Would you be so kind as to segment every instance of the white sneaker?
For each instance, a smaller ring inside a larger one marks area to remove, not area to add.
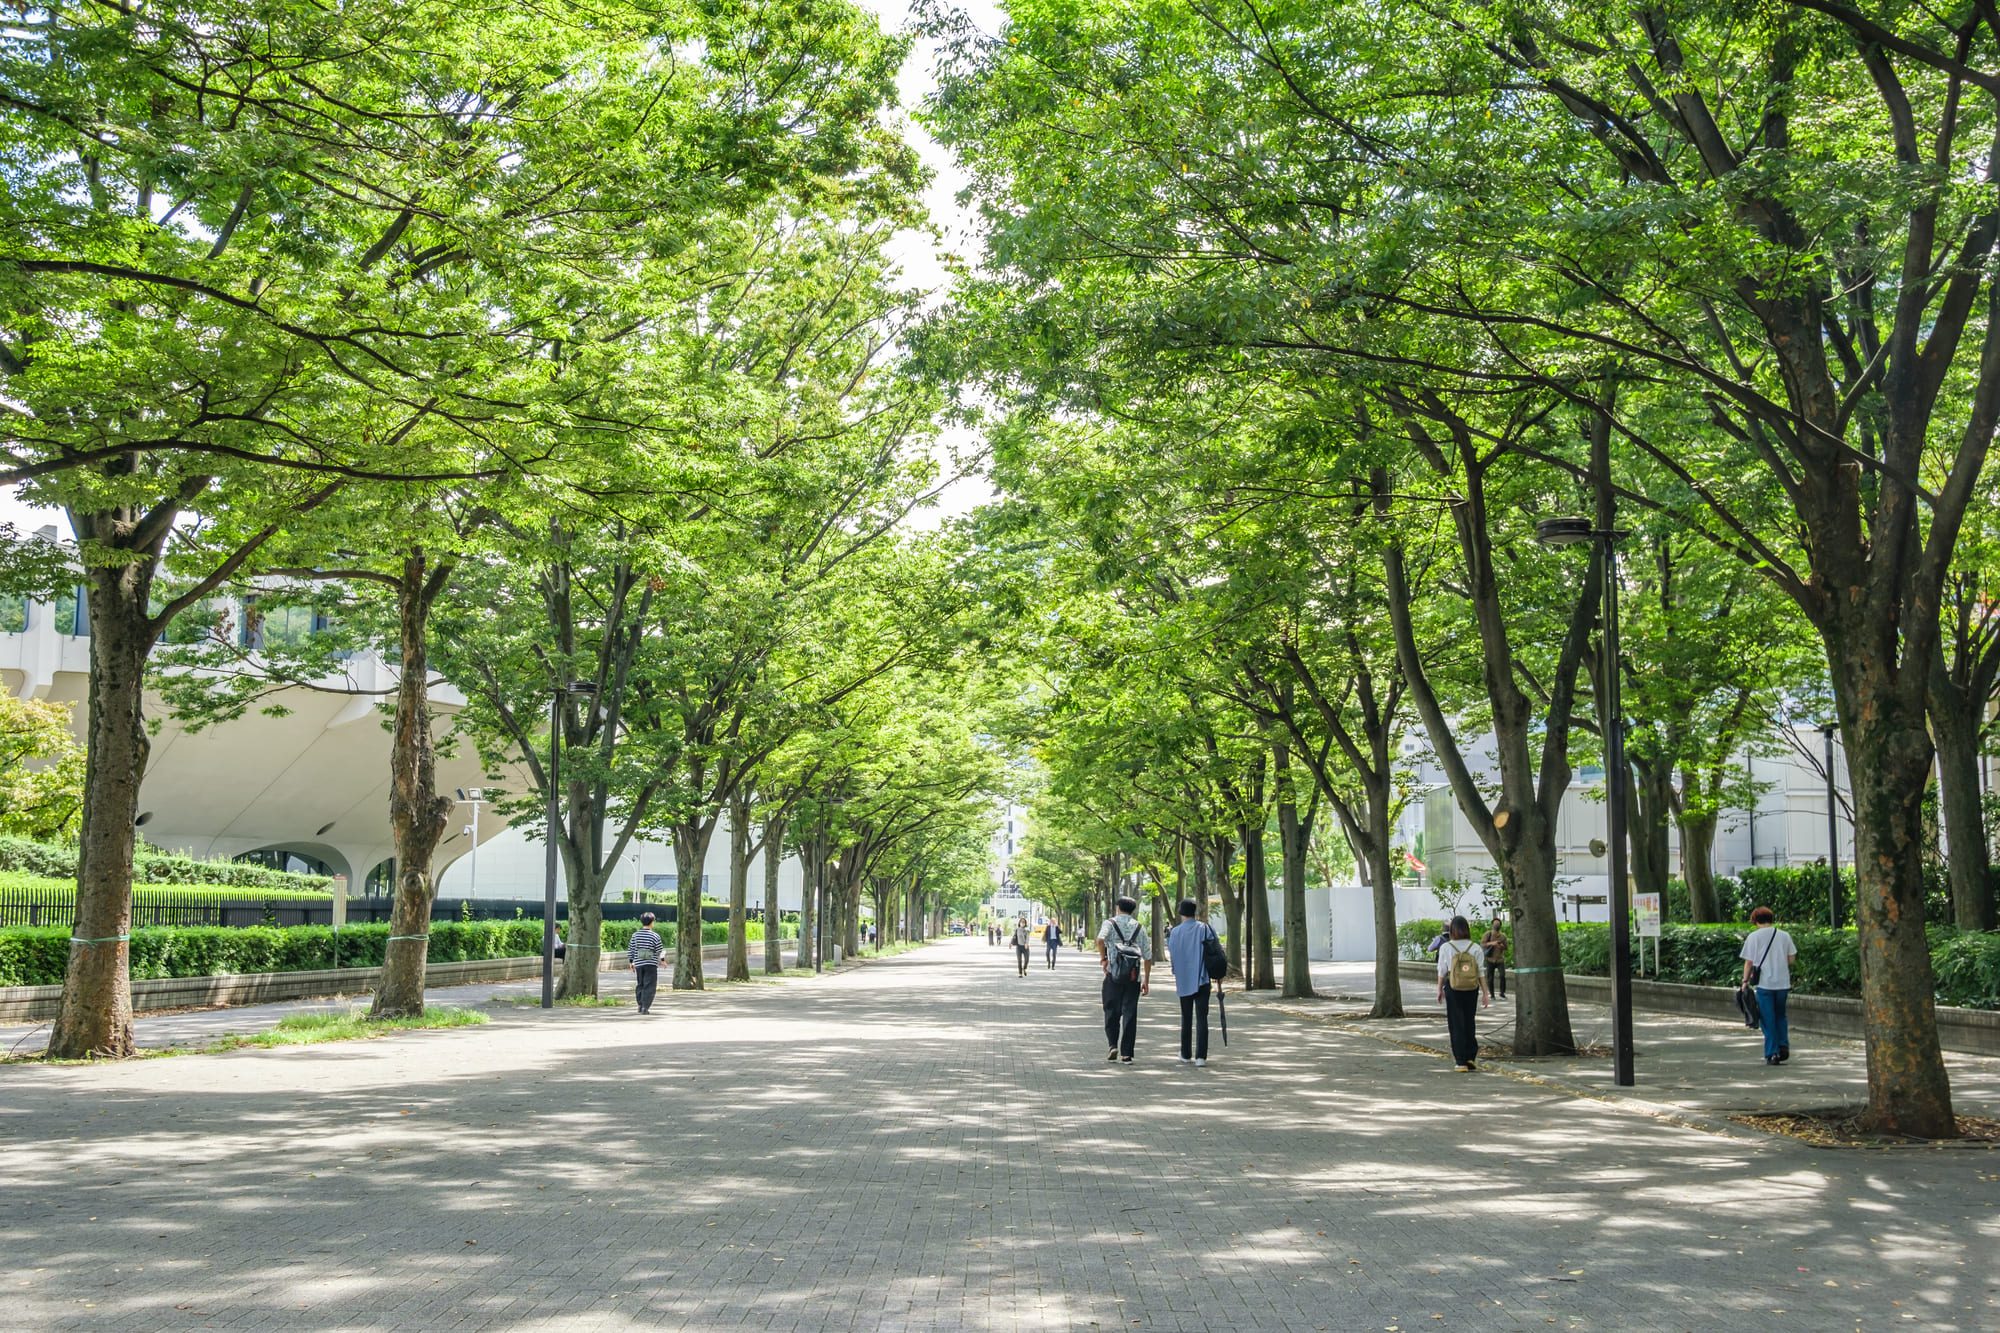
[[[1206,1063],[1205,1059],[1197,1059],[1192,1062],[1198,1068],[1205,1067]]]
[[[1189,1064],[1193,1063],[1190,1057],[1178,1057],[1178,1062],[1184,1064]]]

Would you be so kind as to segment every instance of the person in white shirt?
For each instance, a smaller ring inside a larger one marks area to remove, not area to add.
[[[1135,919],[1137,901],[1131,897],[1121,897],[1116,900],[1116,914],[1102,923],[1096,940],[1104,975],[1102,995],[1109,1060],[1133,1063],[1139,998],[1149,992],[1152,955],[1149,931]]]
[[[1445,1005],[1452,1054],[1457,1072],[1473,1072],[1477,1055],[1476,1008],[1491,1004],[1491,989],[1483,965],[1483,949],[1471,939],[1469,923],[1463,915],[1454,915],[1448,924],[1446,936],[1437,953],[1439,1000]]]
[[[1776,1066],[1790,1059],[1787,1012],[1789,992],[1792,987],[1790,969],[1797,956],[1796,945],[1788,933],[1776,927],[1773,909],[1761,906],[1753,910],[1751,920],[1755,928],[1744,942],[1740,955],[1744,963],[1743,984],[1755,987],[1763,1032],[1765,1063]]]

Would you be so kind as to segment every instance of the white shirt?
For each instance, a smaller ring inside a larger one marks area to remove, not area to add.
[[[1456,954],[1472,951],[1476,963],[1483,965],[1483,949],[1475,941],[1448,939],[1440,946],[1437,957],[1438,976],[1442,980],[1449,980],[1451,958]]]
[[[1771,990],[1790,990],[1792,986],[1789,970],[1790,959],[1796,954],[1796,946],[1788,933],[1774,926],[1765,926],[1753,931],[1745,941],[1739,957],[1761,968],[1756,988]]]
[[[1136,948],[1144,961],[1152,962],[1150,933],[1136,917],[1120,913],[1114,917],[1108,918],[1101,924],[1097,937],[1098,941],[1103,942],[1114,938]]]

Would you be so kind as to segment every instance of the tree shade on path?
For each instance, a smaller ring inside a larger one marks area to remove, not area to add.
[[[647,1020],[625,1010],[501,1011],[490,1027],[330,1047],[149,1061],[124,1067],[16,1066],[0,1071],[0,1184],[12,1327],[341,1329],[912,1328],[1453,1329],[1568,1326],[1680,1329],[1753,1319],[1763,1329],[1988,1327],[1994,1320],[1980,1229],[1990,1216],[1976,1161],[1963,1153],[1820,1153],[1783,1140],[1719,1138],[1500,1077],[1458,1077],[1440,1060],[1253,1006],[1238,1006],[1230,1050],[1199,1073],[1173,1062],[1167,988],[1143,1002],[1138,1064],[1106,1067],[1089,969],[1017,976],[980,941],[953,941],[824,979],[674,994]],[[87,1099],[97,1112],[72,1125],[56,1114]]]

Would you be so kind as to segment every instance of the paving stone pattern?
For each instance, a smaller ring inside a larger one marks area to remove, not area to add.
[[[1457,1075],[1439,1058],[1235,996],[1229,1045],[1201,1072],[1173,1060],[1171,986],[1143,1001],[1138,1064],[1105,1063],[1094,965],[1079,953],[1018,979],[1010,951],[959,940],[831,976],[663,998],[655,1011],[498,1009],[492,1026],[337,1045],[148,1060],[114,1066],[0,1068],[0,1328],[121,1330],[1128,1329],[1238,1330],[1999,1328],[2000,1155],[1968,1150],[1826,1151],[1750,1133],[1720,1136],[1499,1074]]]

